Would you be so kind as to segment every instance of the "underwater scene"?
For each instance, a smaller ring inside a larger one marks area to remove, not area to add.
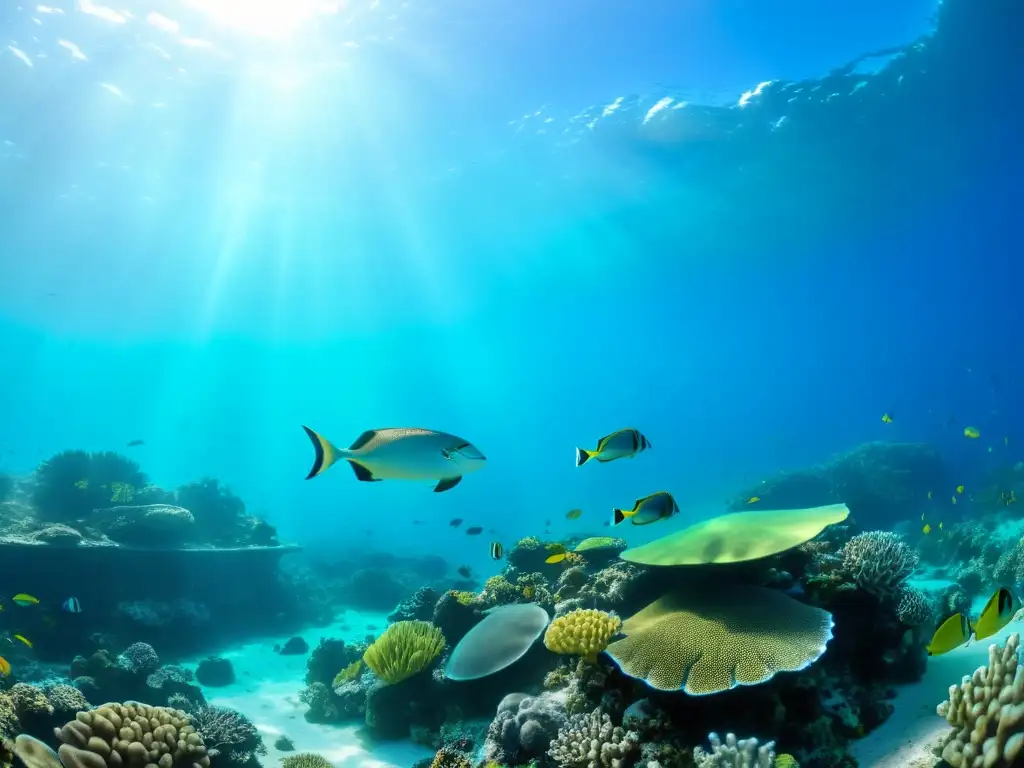
[[[1024,768],[1024,384],[1021,219],[1024,208],[1024,5],[1017,1],[611,0],[4,0],[0,15],[0,768]]]

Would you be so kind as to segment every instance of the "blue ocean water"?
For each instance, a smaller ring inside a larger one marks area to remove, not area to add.
[[[438,554],[483,569],[490,537],[506,541],[543,530],[601,532],[612,508],[661,488],[675,493],[685,521],[720,513],[730,496],[760,479],[872,440],[932,441],[967,481],[997,463],[1024,460],[1020,301],[1021,114],[1009,88],[1022,63],[981,49],[931,50],[928,74],[916,69],[913,44],[930,34],[938,8],[934,2],[865,2],[839,10],[814,2],[401,3],[61,2],[0,8],[0,299],[0,470],[22,474],[63,448],[126,451],[164,488],[215,475],[279,528],[282,537],[315,550]],[[308,424],[342,446],[372,427],[414,425],[449,431],[472,440],[489,457],[487,468],[444,495],[417,484],[357,482],[343,466],[307,483],[312,450],[299,425]],[[640,427],[655,446],[642,460],[573,469],[572,451],[623,425]],[[497,532],[474,539],[447,525],[456,516]],[[835,70],[865,54],[882,51],[852,80]],[[981,440],[962,438],[967,424],[980,428]],[[562,517],[575,506],[585,511],[577,524]]]

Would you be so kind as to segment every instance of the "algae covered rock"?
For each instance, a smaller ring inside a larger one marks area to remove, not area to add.
[[[170,548],[179,546],[188,541],[195,535],[195,520],[191,512],[184,508],[167,504],[152,504],[137,506],[118,506],[95,510],[92,526],[115,541],[127,545],[152,548]]]

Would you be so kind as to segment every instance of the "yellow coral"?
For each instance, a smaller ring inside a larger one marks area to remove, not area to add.
[[[776,756],[773,764],[773,768],[799,768],[799,764],[795,758],[790,754],[786,753],[783,753]]]
[[[431,768],[472,768],[472,764],[466,756],[457,750],[447,747],[442,747],[436,754],[431,764]]]
[[[476,594],[472,592],[466,591],[450,590],[449,593],[460,605],[467,606],[473,605],[478,599]]]
[[[362,666],[362,660],[358,659],[342,669],[333,680],[332,687],[336,688],[344,684],[352,681],[358,678],[360,674]]]
[[[430,622],[415,621],[400,621],[390,625],[386,631],[364,652],[363,659],[382,681],[391,684],[398,683],[418,673],[430,665],[443,651],[446,641],[441,631]]]
[[[598,653],[602,652],[621,627],[621,618],[600,610],[578,609],[554,620],[548,627],[544,637],[544,644],[550,650],[557,653],[578,655],[595,662]]]

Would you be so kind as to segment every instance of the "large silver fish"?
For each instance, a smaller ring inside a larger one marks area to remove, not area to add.
[[[581,448],[576,448],[576,467],[581,466],[592,458],[603,463],[626,457],[633,457],[647,449],[651,448],[651,444],[645,436],[636,429],[629,428],[616,431],[600,439],[595,450],[591,451]]]
[[[461,481],[462,477],[483,467],[487,459],[476,447],[462,438],[446,433],[416,428],[392,428],[369,430],[360,435],[348,449],[341,449],[310,428],[303,426],[313,445],[316,453],[314,463],[306,479],[314,478],[339,460],[347,461],[360,481],[368,482],[389,479],[418,480],[438,480],[434,492],[441,492],[451,489]]]

